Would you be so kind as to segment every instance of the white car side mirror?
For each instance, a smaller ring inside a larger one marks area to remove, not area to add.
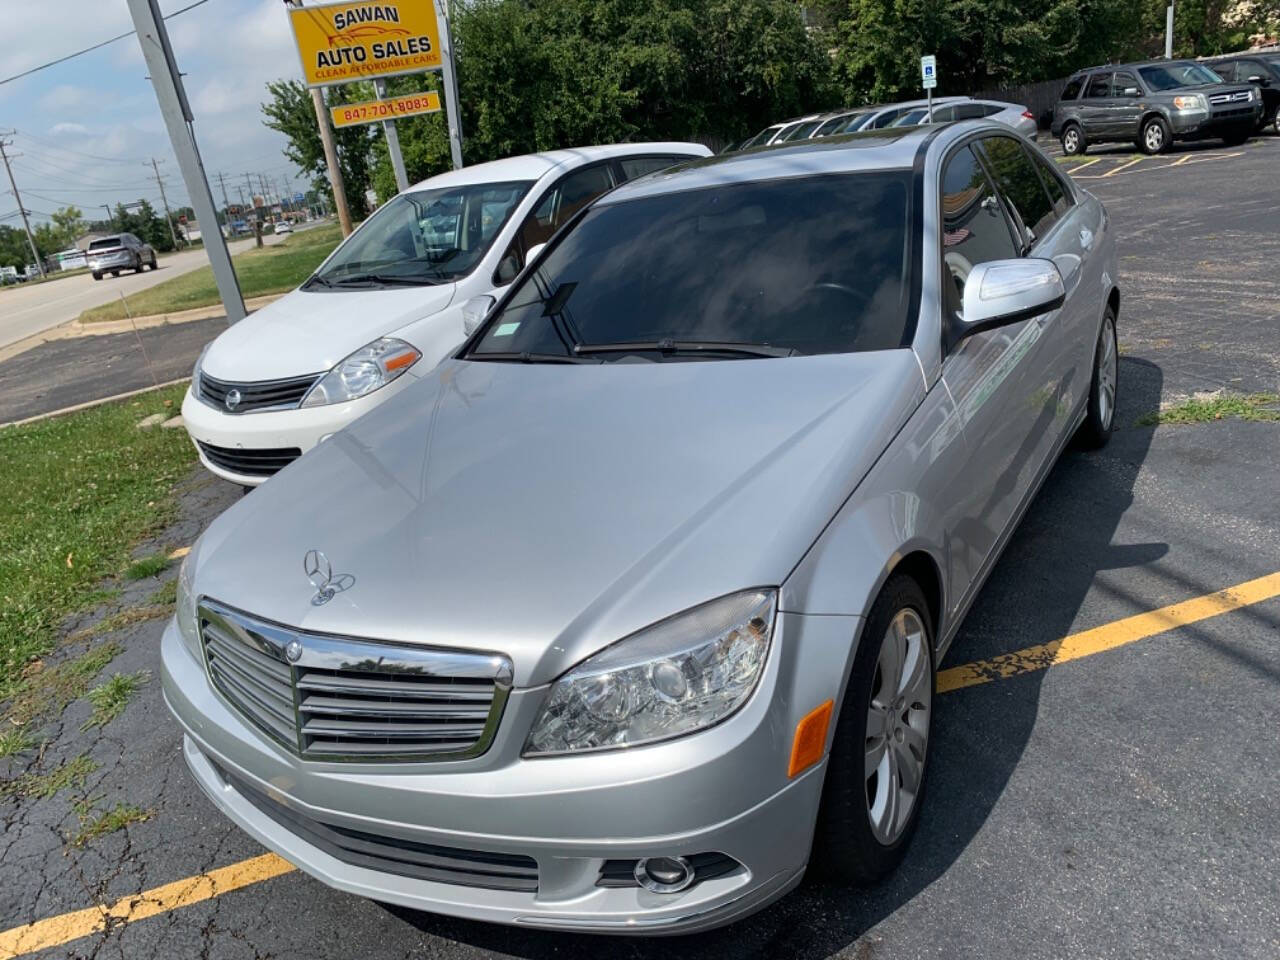
[[[988,262],[973,266],[965,281],[963,291],[963,313],[957,339],[985,330],[1017,322],[1059,308],[1065,300],[1065,286],[1057,265],[1049,259],[1024,258]]]
[[[462,314],[464,334],[469,337],[479,326],[495,303],[495,298],[488,295],[480,295],[467,300],[462,306]]]

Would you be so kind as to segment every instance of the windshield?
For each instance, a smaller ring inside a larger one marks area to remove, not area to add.
[[[785,141],[794,141],[808,138],[811,133],[818,127],[819,121],[816,120],[800,124],[788,132],[785,136],[779,139]]]
[[[918,125],[925,117],[928,112],[928,108],[919,108],[910,111],[897,119],[889,126],[896,127],[911,126]]]
[[[764,355],[839,353],[890,349],[902,346],[908,327],[908,246],[911,233],[909,170],[784,179],[718,186],[598,206],[588,212],[491,318],[468,356],[474,359],[573,358],[580,361],[722,359],[752,352],[726,348],[753,345]],[[693,346],[710,344],[723,348],[697,351]]]
[[[1164,65],[1143,66],[1138,70],[1143,79],[1152,90],[1160,91],[1195,85],[1223,82],[1221,77],[1201,64],[1189,62],[1176,62]]]
[[[118,236],[91,241],[88,248],[91,251],[108,249],[118,247],[122,245],[121,238]]]
[[[1274,72],[1280,73],[1280,56],[1274,57],[1266,57],[1265,61],[1272,67]]]
[[[782,125],[775,125],[767,128],[749,139],[742,145],[741,149],[765,143],[771,139],[776,133],[782,129]]]
[[[340,247],[309,283],[323,286],[354,285],[432,284],[450,281],[469,273],[484,255],[518,203],[532,186],[532,182],[522,181],[456,186],[402,194],[389,201]]]

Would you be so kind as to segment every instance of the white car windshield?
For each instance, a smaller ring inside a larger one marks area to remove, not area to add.
[[[456,186],[401,194],[384,205],[334,253],[331,259],[305,285],[311,290],[317,286],[344,288],[434,284],[452,281],[469,273],[484,255],[521,200],[532,186],[532,180]]]

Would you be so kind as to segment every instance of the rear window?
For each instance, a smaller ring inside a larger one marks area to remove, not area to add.
[[[1084,79],[1083,77],[1075,77],[1070,80],[1061,95],[1060,100],[1074,100],[1078,98]]]
[[[909,329],[908,243],[913,228],[908,170],[734,184],[596,206],[570,231],[491,319],[471,354],[476,360],[495,353],[572,355],[576,346],[673,340],[762,345],[808,354],[881,350],[901,347]],[[595,354],[608,361],[636,354]],[[653,352],[643,359],[667,359]]]
[[[122,245],[122,241],[120,237],[116,236],[92,241],[87,249],[90,251],[108,249],[118,247]]]

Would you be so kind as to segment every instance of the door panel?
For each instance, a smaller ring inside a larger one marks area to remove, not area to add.
[[[1112,88],[1112,127],[1116,136],[1137,139],[1139,131],[1139,122],[1141,118],[1141,87],[1136,76],[1125,71],[1118,71],[1113,75]],[[1125,91],[1138,90],[1137,96]]]
[[[982,568],[1031,482],[1036,446],[1033,435],[1039,413],[1033,402],[1039,383],[1028,373],[1043,329],[1034,318],[966,338],[944,361],[941,377],[955,403],[959,419],[966,436],[965,463],[954,478],[954,491],[961,503],[950,535],[950,578],[962,596]],[[1019,256],[1019,242],[987,175],[968,146],[947,158],[942,183],[943,259],[950,282],[944,281],[944,309],[950,314],[959,314],[963,284],[973,264]]]
[[[1085,130],[1086,136],[1090,138],[1103,139],[1110,135],[1109,127],[1111,99],[1111,73],[1099,73],[1091,76],[1086,84],[1080,103],[1080,114]]]

